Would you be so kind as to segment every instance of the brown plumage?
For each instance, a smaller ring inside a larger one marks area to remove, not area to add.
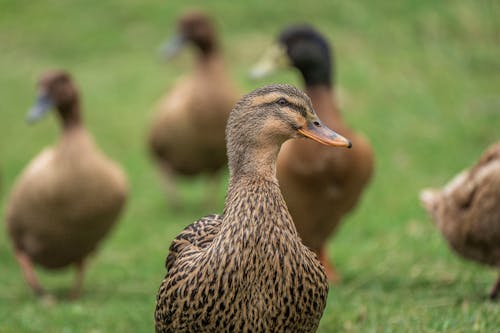
[[[452,249],[462,257],[500,269],[500,142],[489,147],[477,163],[471,168],[462,172],[457,176],[441,190],[428,189],[421,192],[421,201]],[[500,290],[500,274],[490,293],[491,298],[498,297]]]
[[[309,98],[296,88],[286,85],[272,85],[254,91],[243,97],[233,110],[229,119],[226,133],[230,178],[223,215],[210,215],[191,224],[172,242],[166,264],[168,271],[158,292],[155,316],[157,332],[315,332],[325,306],[328,289],[327,278],[321,265],[312,251],[302,244],[280,191],[276,176],[276,160],[281,144],[289,138],[309,137],[327,145],[351,147],[347,140],[324,126],[315,114]]]
[[[8,232],[13,244],[16,257],[31,288],[38,294],[42,294],[43,290],[36,278],[32,265],[34,263],[49,269],[57,269],[72,265],[77,266],[78,272],[72,294],[73,298],[78,296],[81,288],[85,260],[112,228],[124,206],[127,194],[127,183],[124,173],[115,163],[102,154],[82,124],[78,92],[69,75],[61,70],[45,72],[39,83],[40,93],[36,106],[32,110],[28,119],[35,120],[54,107],[57,111],[62,124],[62,135],[59,141],[54,147],[46,148],[32,160],[22,173],[12,189],[6,208],[6,221]]]
[[[152,122],[149,139],[150,150],[165,176],[168,194],[175,199],[176,195],[174,183],[172,178],[176,175],[193,175],[206,172],[214,176],[216,172],[225,166],[227,162],[225,151],[224,132],[229,112],[239,98],[237,91],[226,73],[225,67],[215,29],[209,17],[199,11],[191,11],[183,16],[178,22],[178,36],[172,39],[165,49],[166,54],[170,56],[179,50],[181,46],[187,43],[193,44],[198,52],[196,57],[194,72],[176,84],[160,102]]]
[[[294,140],[284,144],[279,156],[277,166],[277,174],[282,192],[303,242],[318,255],[325,267],[330,281],[335,282],[340,278],[326,256],[326,242],[338,227],[343,217],[356,206],[373,173],[374,161],[372,148],[364,136],[355,132],[344,122],[331,87],[331,66],[329,46],[324,37],[312,28],[305,26],[293,26],[283,31],[279,37],[278,44],[257,66],[253,72],[258,76],[264,75],[280,65],[289,65],[298,69],[302,75],[306,86],[305,91],[310,98],[317,113],[327,126],[351,139],[353,146],[353,150],[341,150],[331,149],[315,142],[302,140]]]

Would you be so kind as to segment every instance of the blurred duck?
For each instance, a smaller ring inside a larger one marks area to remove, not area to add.
[[[75,282],[70,297],[77,298],[81,291],[86,260],[90,253],[94,251],[100,242],[109,232],[123,209],[127,195],[127,183],[124,173],[116,164],[101,153],[82,123],[80,108],[79,94],[68,73],[55,69],[44,74],[39,81],[39,94],[36,104],[28,114],[28,121],[33,122],[52,109],[56,109],[62,125],[62,134],[60,140],[54,147],[46,148],[32,160],[22,173],[14,186],[6,207],[6,221],[8,233],[12,240],[15,256],[29,285],[37,295],[44,295],[44,291],[37,279],[33,267],[34,263],[48,269],[57,269],[74,265],[77,271]]]
[[[442,189],[427,189],[422,191],[420,197],[422,203],[449,244],[454,251],[465,258],[487,265],[500,268],[500,141],[487,149],[478,162],[471,168],[462,172],[458,175]],[[500,290],[500,274],[490,293],[492,299],[498,298]]]
[[[284,144],[279,155],[277,165],[277,174],[282,192],[303,242],[318,255],[327,272],[330,282],[336,282],[341,278],[327,258],[326,243],[329,237],[335,232],[343,217],[355,207],[359,200],[372,175],[374,164],[373,152],[370,145],[362,135],[356,133],[344,123],[334,94],[331,70],[330,51],[328,43],[320,33],[308,26],[292,26],[282,31],[277,42],[254,68],[251,74],[255,77],[262,77],[281,67],[295,67],[302,75],[305,85],[305,91],[310,98],[317,113],[327,126],[351,139],[353,149],[349,151],[331,149],[316,142],[294,140]]]
[[[166,262],[167,273],[159,289],[155,314],[156,332],[214,332],[231,331],[250,332],[315,332],[325,306],[328,289],[327,277],[315,254],[302,244],[280,191],[276,175],[276,160],[281,144],[288,139],[308,137],[327,146],[350,147],[349,141],[326,127],[316,115],[309,99],[303,92],[289,85],[271,85],[256,90],[243,97],[231,113],[227,127],[227,151],[230,175],[229,185],[223,214],[206,216],[190,225],[172,242]]]
[[[178,33],[163,47],[163,53],[167,58],[171,58],[180,51],[183,46],[190,44],[194,46],[197,54],[193,73],[177,83],[160,102],[153,120],[149,137],[149,145],[151,153],[160,167],[165,179],[167,195],[172,202],[177,205],[179,199],[175,188],[174,175],[193,175],[205,172],[209,174],[214,186],[218,183],[217,174],[227,163],[225,149],[224,132],[228,116],[239,95],[226,73],[225,67],[215,29],[210,18],[199,11],[190,11],[180,18],[178,25]]]

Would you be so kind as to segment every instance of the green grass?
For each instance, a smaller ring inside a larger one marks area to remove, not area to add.
[[[487,145],[500,138],[500,4],[495,1],[306,1],[292,0],[275,4],[268,1],[241,2],[225,0],[199,3],[217,18],[232,76],[244,92],[269,82],[301,83],[295,72],[280,73],[267,80],[251,82],[245,74],[283,25],[299,21],[313,23],[335,43],[339,97],[347,122],[370,138],[376,152],[377,165],[375,177],[357,210],[347,218],[343,227],[328,247],[343,277],[342,284],[332,287],[319,332],[500,332],[500,304],[488,301],[485,296],[497,272],[454,257],[421,208],[417,196],[422,187],[442,185],[455,174],[475,161]],[[181,182],[187,210],[176,214],[169,210],[156,173],[144,149],[145,132],[156,101],[190,65],[189,51],[170,64],[162,64],[155,53],[161,41],[173,32],[174,18],[186,7],[186,1],[54,1],[0,0],[0,159],[2,214],[7,193],[24,165],[43,147],[55,141],[59,132],[55,119],[50,117],[35,126],[26,126],[24,116],[35,96],[35,79],[46,68],[61,67],[71,70],[83,94],[86,123],[104,151],[122,164],[130,178],[131,195],[125,216],[111,237],[105,242],[89,268],[83,297],[75,302],[60,301],[50,307],[36,300],[23,282],[3,227],[0,233],[0,332],[152,332],[156,291],[165,272],[163,266],[170,240],[188,223],[209,212],[202,208],[205,178]],[[61,295],[73,281],[71,271],[57,274],[40,271],[42,283]],[[219,194],[218,212],[222,209],[225,181]]]

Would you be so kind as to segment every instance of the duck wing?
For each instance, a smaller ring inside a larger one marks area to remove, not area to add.
[[[179,254],[186,249],[195,249],[202,250],[208,246],[219,232],[222,219],[221,215],[213,214],[204,217],[187,226],[171,243],[165,265],[168,272],[173,267]]]
[[[497,175],[500,171],[500,142],[488,148],[483,154],[477,163],[470,169],[463,172],[454,178],[445,188],[445,193],[449,193],[450,197],[459,208],[468,210],[475,201],[476,197],[481,197],[484,192],[490,193],[490,196],[494,197],[493,193],[497,191],[489,189],[496,183]],[[483,205],[482,199],[479,203],[475,204]]]

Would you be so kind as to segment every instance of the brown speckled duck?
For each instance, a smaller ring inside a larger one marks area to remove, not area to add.
[[[283,195],[303,242],[318,255],[326,270],[330,281],[337,282],[340,277],[327,257],[326,242],[336,230],[345,215],[356,206],[373,173],[374,165],[373,153],[370,145],[365,138],[348,127],[344,122],[332,90],[330,52],[328,43],[323,36],[312,28],[307,26],[292,26],[282,31],[276,44],[256,66],[252,72],[255,77],[267,75],[275,69],[286,66],[293,66],[302,74],[305,84],[305,91],[310,98],[317,113],[327,126],[349,138],[353,144],[353,150],[341,150],[331,149],[315,142],[306,140],[292,140],[283,145],[277,163],[277,175]]]
[[[178,201],[173,179],[174,175],[193,175],[205,172],[211,175],[212,182],[217,183],[217,172],[227,165],[225,150],[224,132],[229,113],[238,99],[239,94],[226,73],[225,67],[215,29],[209,17],[198,11],[190,11],[180,18],[178,25],[178,34],[167,45],[164,49],[167,57],[174,56],[185,44],[192,44],[197,51],[195,67],[193,73],[176,84],[160,102],[152,122],[149,138],[150,150],[165,177],[167,194],[173,202]]]
[[[78,272],[70,295],[74,298],[80,294],[86,260],[112,228],[124,206],[127,195],[127,183],[124,173],[116,164],[101,153],[82,123],[80,112],[79,94],[68,73],[58,70],[46,72],[41,78],[39,84],[40,94],[35,105],[28,116],[28,121],[35,121],[52,108],[56,108],[62,124],[62,135],[59,141],[54,147],[46,148],[32,160],[22,173],[12,189],[6,208],[6,221],[8,233],[12,240],[16,258],[29,285],[37,295],[43,295],[44,291],[37,279],[33,267],[33,263],[48,269],[60,269],[74,264]]]
[[[500,141],[487,149],[476,165],[458,175],[441,190],[428,189],[421,192],[421,199],[422,203],[453,250],[463,257],[474,261],[500,269]],[[500,292],[500,274],[490,293],[492,299],[497,298]]]
[[[271,85],[256,90],[243,97],[234,108],[229,118],[226,133],[230,180],[223,214],[207,216],[191,224],[172,242],[166,262],[167,273],[159,289],[155,314],[156,332],[315,332],[325,306],[328,289],[327,277],[315,254],[302,244],[282,196],[276,177],[276,160],[281,144],[291,138],[307,137],[329,146],[350,147],[350,142],[324,126],[315,113],[309,99],[303,92],[289,85]]]

